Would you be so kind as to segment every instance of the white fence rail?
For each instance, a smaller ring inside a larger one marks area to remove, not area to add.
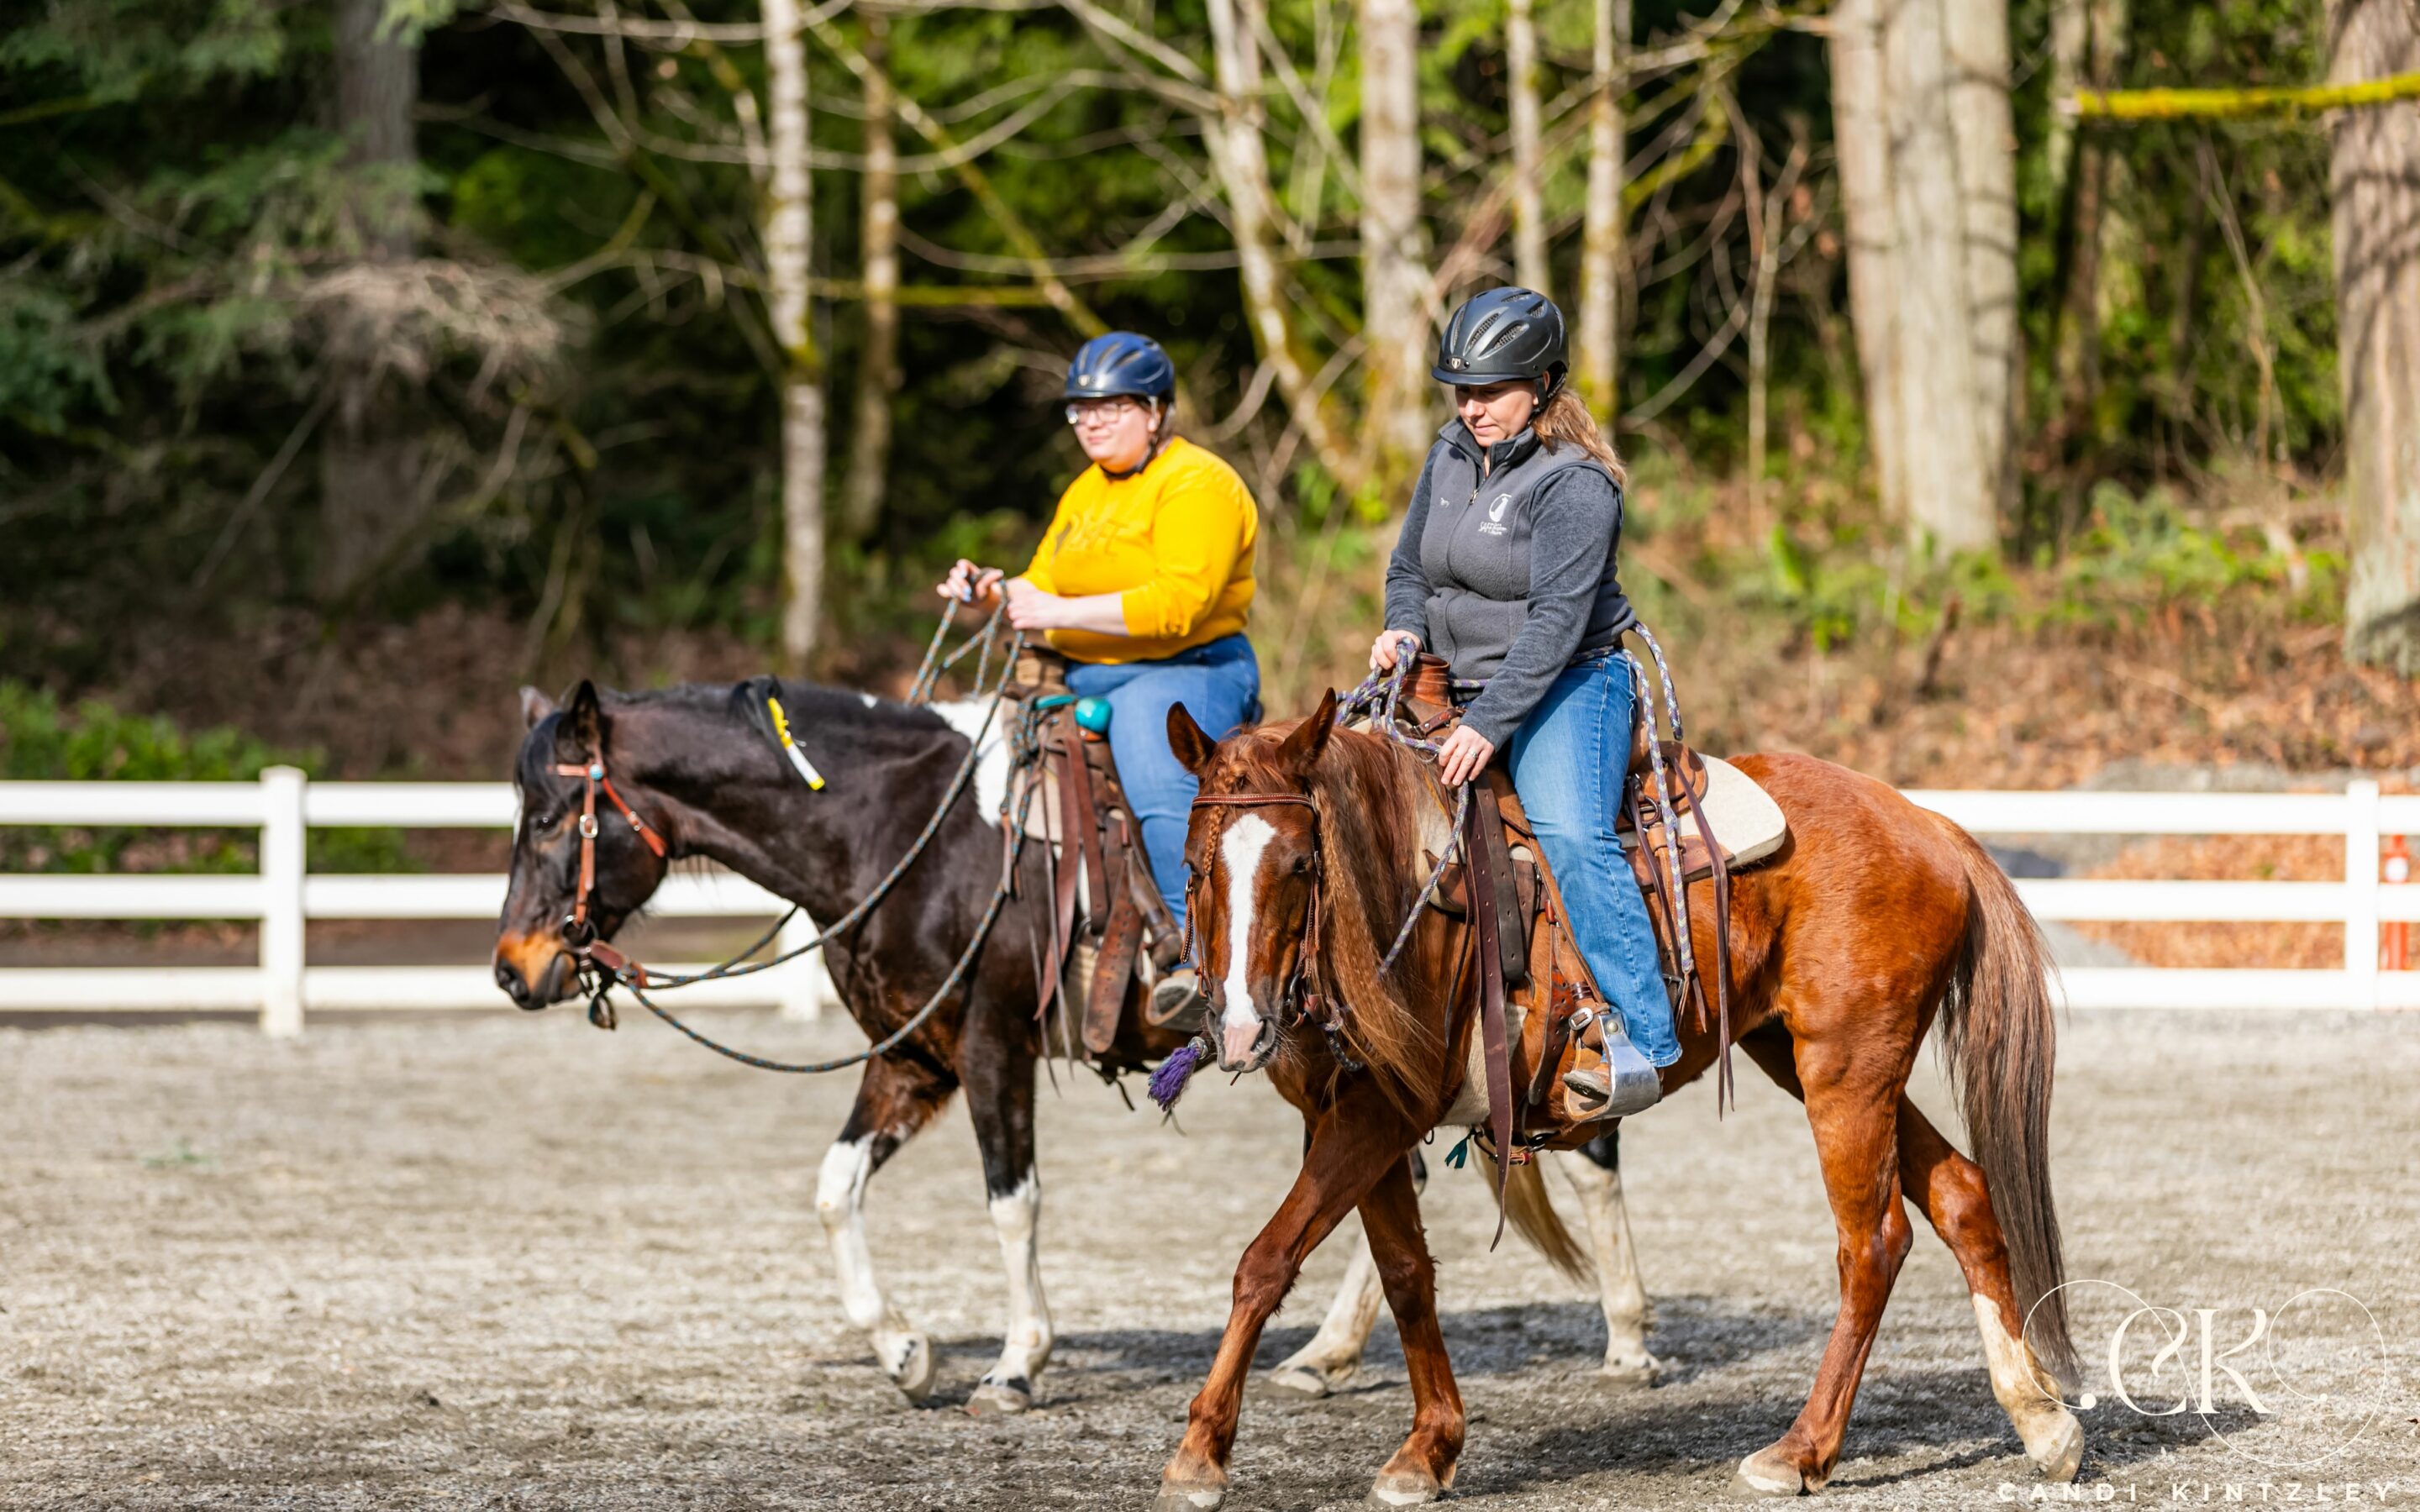
[[[259,920],[257,967],[0,969],[0,1010],[256,1009],[270,1035],[299,1035],[306,1010],[497,1006],[503,999],[486,966],[306,966],[302,943],[307,919],[490,919],[500,912],[506,881],[502,875],[307,875],[303,841],[310,826],[510,827],[516,819],[513,790],[503,783],[310,783],[294,768],[272,768],[253,783],[0,783],[0,825],[257,827],[262,834],[257,875],[0,875],[0,918]],[[2420,921],[2420,887],[2381,885],[2381,838],[2420,833],[2420,796],[2381,796],[2375,783],[2356,780],[2344,795],[2046,793],[1916,790],[1908,796],[1979,834],[2009,836],[2318,834],[2342,838],[2344,879],[2331,882],[2023,879],[2017,887],[2037,918],[2066,921],[2297,921],[2336,923],[2345,933],[2339,970],[2069,968],[2061,980],[2071,1006],[2122,1008],[2420,1009],[2420,971],[2380,971],[2381,925]],[[786,905],[743,878],[721,872],[669,877],[650,911],[682,918],[771,917]],[[691,988],[688,1001],[777,1006],[809,1015],[835,995],[819,962]],[[804,917],[789,925],[784,944],[812,937]]]
[[[263,1031],[280,1038],[301,1034],[305,1011],[399,1008],[493,1008],[506,1001],[487,965],[306,966],[303,932],[307,919],[493,919],[500,914],[506,887],[504,875],[306,874],[305,838],[311,827],[358,826],[504,828],[517,822],[515,793],[504,783],[308,783],[300,770],[278,766],[255,782],[0,782],[0,825],[238,827],[260,830],[260,872],[235,875],[0,875],[0,918],[258,920],[259,964],[252,967],[34,967],[0,970],[0,1011],[258,1010]],[[779,1007],[792,1016],[812,1016],[836,996],[819,957],[684,990],[685,1002]],[[719,872],[669,876],[650,904],[651,915],[676,918],[770,918],[788,904],[736,874]],[[784,929],[781,947],[811,940],[814,927],[801,915]]]

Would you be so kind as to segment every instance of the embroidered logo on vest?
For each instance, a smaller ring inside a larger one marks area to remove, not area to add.
[[[1487,522],[1479,527],[1480,532],[1492,535],[1501,535],[1506,533],[1508,528],[1501,522],[1512,500],[1510,492],[1498,496],[1492,503],[1487,512]]]

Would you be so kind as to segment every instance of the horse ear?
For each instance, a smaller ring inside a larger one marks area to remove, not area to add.
[[[532,686],[524,685],[519,690],[520,706],[525,721],[525,729],[533,729],[549,716],[556,712],[558,707],[552,700]]]
[[[1186,769],[1198,778],[1207,766],[1214,753],[1216,743],[1200,726],[1180,701],[1171,705],[1167,717],[1167,733],[1171,751]]]
[[[573,760],[586,762],[601,755],[603,745],[601,704],[597,691],[592,681],[583,678],[562,709],[565,716],[558,727],[558,747],[570,751]]]
[[[1286,736],[1280,748],[1279,757],[1287,769],[1297,777],[1306,777],[1318,762],[1334,729],[1338,699],[1334,688],[1326,689],[1316,711]]]

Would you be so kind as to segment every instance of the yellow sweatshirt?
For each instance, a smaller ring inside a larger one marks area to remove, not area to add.
[[[1064,629],[1047,632],[1051,646],[1077,660],[1112,664],[1162,658],[1242,630],[1255,590],[1251,570],[1257,534],[1257,511],[1248,487],[1225,460],[1180,437],[1171,440],[1140,474],[1112,482],[1094,464],[1067,487],[1025,577],[1042,590],[1067,598],[1119,593],[1127,637]]]

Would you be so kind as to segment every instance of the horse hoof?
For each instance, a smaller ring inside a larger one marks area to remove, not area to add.
[[[938,1363],[926,1336],[920,1332],[905,1335],[903,1350],[896,1364],[886,1364],[886,1368],[896,1387],[911,1405],[923,1405],[929,1396],[938,1373]]]
[[[1661,1377],[1662,1363],[1651,1356],[1643,1356],[1619,1361],[1607,1360],[1599,1370],[1600,1378],[1609,1386],[1622,1390],[1642,1389],[1653,1386]]]
[[[1001,1383],[985,1381],[978,1385],[966,1404],[968,1414],[979,1417],[1019,1414],[1029,1410],[1032,1404],[1031,1392],[1013,1383]]]
[[[1731,1489],[1738,1494],[1761,1497],[1796,1496],[1810,1490],[1795,1464],[1769,1448],[1748,1456],[1742,1460],[1731,1483]]]
[[[1265,1386],[1278,1393],[1305,1399],[1322,1398],[1340,1389],[1352,1374],[1349,1370],[1339,1373],[1334,1377],[1308,1365],[1283,1365],[1271,1370],[1262,1378]]]
[[[2026,1445],[2028,1455],[2045,1479],[2059,1483],[2072,1482],[2079,1473],[2086,1445],[2084,1433],[2079,1422],[2071,1412],[2061,1410],[2054,1426],[2046,1432],[2038,1432]]]
[[[1223,1501],[1224,1488],[1219,1486],[1173,1486],[1164,1482],[1155,1503],[1154,1512],[1213,1512]]]
[[[1425,1504],[1435,1501],[1442,1494],[1442,1489],[1435,1477],[1422,1473],[1394,1472],[1380,1474],[1373,1486],[1372,1499],[1374,1504],[1393,1507]]]

